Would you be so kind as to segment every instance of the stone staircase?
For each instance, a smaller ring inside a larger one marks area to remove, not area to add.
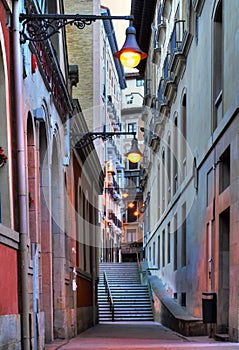
[[[106,272],[114,304],[114,321],[152,321],[154,320],[150,297],[149,294],[148,287],[142,284],[141,286],[137,263],[100,263],[100,272],[98,290],[98,309],[99,323],[108,322],[112,322],[112,315],[105,290],[103,273]]]

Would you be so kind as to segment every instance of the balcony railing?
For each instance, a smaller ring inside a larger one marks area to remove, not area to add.
[[[185,28],[185,20],[176,20],[175,22],[173,31],[171,36],[170,45],[170,51],[171,55],[175,50],[180,50],[183,39]]]
[[[41,74],[46,85],[48,90],[52,92],[53,97],[63,122],[65,122],[67,114],[73,110],[73,107],[71,102],[69,93],[66,86],[60,67],[51,42],[48,39],[47,41],[41,42],[31,43],[30,47],[36,56],[39,64]]]

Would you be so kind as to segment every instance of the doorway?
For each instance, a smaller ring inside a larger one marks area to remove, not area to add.
[[[218,302],[218,331],[224,333],[228,333],[229,321],[229,273],[230,251],[230,210],[229,208],[222,212],[219,216],[219,279]]]

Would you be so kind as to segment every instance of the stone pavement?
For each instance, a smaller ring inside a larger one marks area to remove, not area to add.
[[[198,350],[202,349],[215,350],[219,350],[222,348],[229,350],[239,349],[239,343],[219,342],[207,337],[184,337],[162,326],[161,324],[153,322],[148,322],[132,323],[128,322],[122,323],[117,322],[113,323],[100,324],[85,331],[75,338],[71,339],[67,342],[64,341],[45,346],[45,350],[53,350],[57,349],[64,350],[76,350],[80,349],[85,350],[132,350],[130,349],[138,350],[155,349],[159,350],[170,349],[182,350],[189,349]]]

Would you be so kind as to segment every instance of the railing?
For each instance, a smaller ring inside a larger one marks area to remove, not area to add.
[[[180,49],[181,47],[182,42],[185,29],[185,20],[178,20],[176,21],[175,22],[174,27],[171,38],[170,43],[170,50],[171,54],[175,51]]]
[[[138,254],[139,253],[136,253],[137,257],[138,270],[140,275],[141,284],[147,285],[149,293],[149,295],[152,307],[154,310],[154,300],[153,291],[150,283],[149,276],[151,275],[150,270],[146,265],[147,265],[148,266],[147,262],[143,268],[142,268]]]
[[[106,271],[104,271],[104,278],[105,292],[107,293],[108,301],[110,304],[110,309],[112,316],[112,321],[114,321],[114,304],[112,295],[109,284],[107,276]]]

